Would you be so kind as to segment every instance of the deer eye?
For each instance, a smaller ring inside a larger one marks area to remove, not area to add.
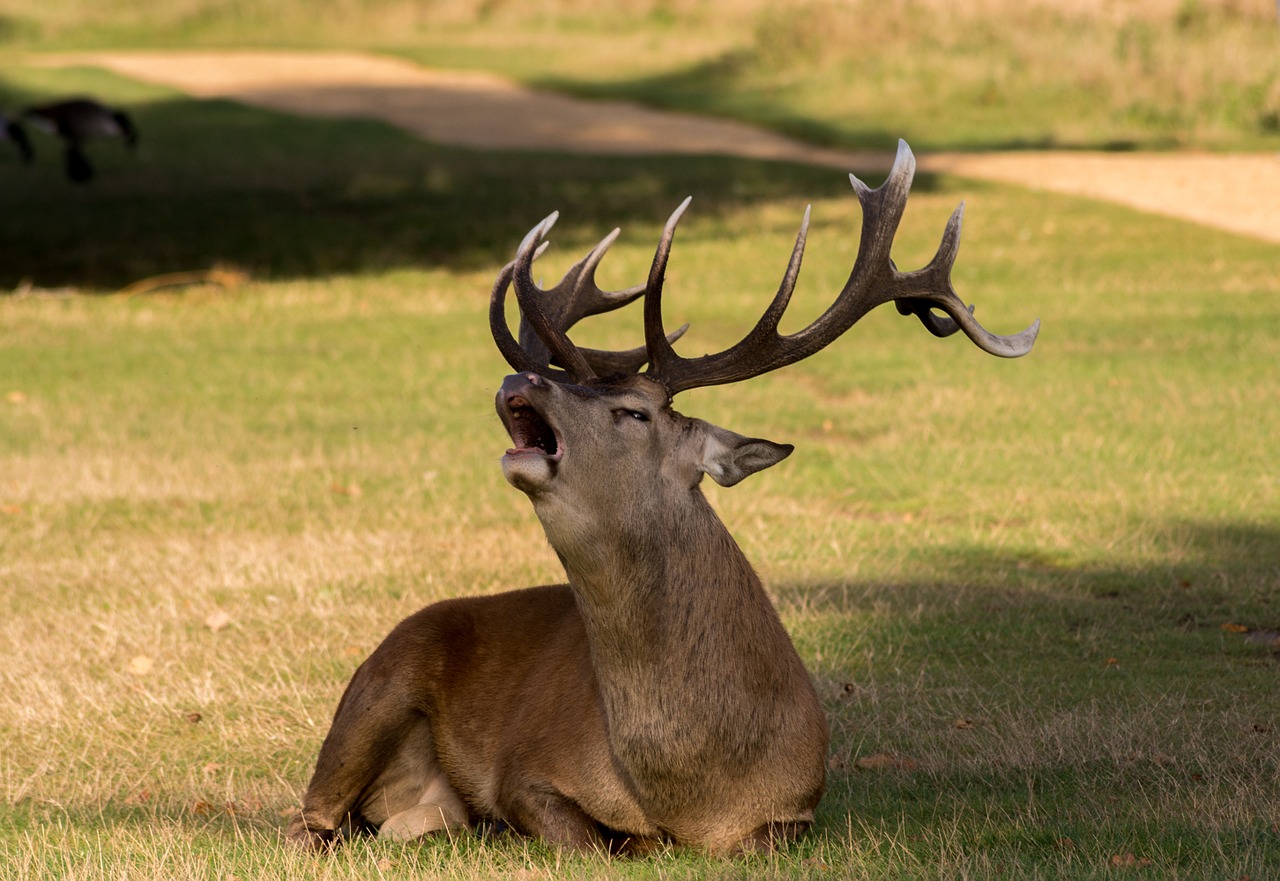
[[[632,420],[639,422],[648,422],[649,418],[648,414],[638,410],[623,408],[613,410],[615,421]]]

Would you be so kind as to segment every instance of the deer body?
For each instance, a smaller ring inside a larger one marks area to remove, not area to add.
[[[515,449],[504,458],[506,478],[529,495],[549,540],[565,567],[586,630],[611,748],[645,815],[669,838],[725,851],[772,824],[808,823],[823,790],[827,725],[808,675],[754,571],[699,489],[702,474],[714,472],[725,483],[781,460],[792,448],[739,436],[672,411],[664,388],[637,375],[601,390],[562,385],[532,374],[508,377],[498,396],[498,409],[517,443],[522,439],[521,421],[544,420],[560,438],[566,454],[557,462],[537,448]]]
[[[754,571],[697,486],[706,467],[705,457],[733,453],[726,439],[744,441],[758,468],[783,458],[791,448],[743,438],[670,411],[664,390],[640,376],[609,392],[564,386],[533,374],[509,376],[498,396],[498,411],[516,437],[535,418],[552,427],[565,449],[590,451],[556,460],[537,447],[516,448],[503,459],[508,480],[528,494],[571,583],[433,604],[402,623],[354,675],[326,741],[296,831],[333,832],[349,816],[394,834],[406,813],[423,821],[411,833],[495,819],[554,843],[583,847],[662,839],[724,852],[797,831],[809,823],[823,790],[827,728],[813,685]],[[609,480],[599,480],[597,456],[613,462]]]
[[[494,340],[516,372],[505,379],[496,399],[497,412],[514,444],[502,459],[505,479],[528,496],[570,583],[436,603],[403,621],[356,672],[339,706],[289,839],[317,848],[333,840],[343,826],[370,827],[397,839],[494,820],[558,845],[641,849],[658,842],[698,846],[719,854],[769,845],[806,829],[823,792],[828,727],[811,681],[754,571],[698,487],[704,475],[728,487],[790,455],[791,446],[743,436],[673,410],[673,395],[690,388],[739,381],[799,360],[825,347],[874,306],[891,301],[940,337],[961,330],[987,352],[1012,357],[1029,351],[1038,326],[1008,338],[989,334],[950,288],[949,273],[958,243],[960,212],[954,214],[935,261],[916,273],[900,273],[888,254],[915,164],[904,143],[888,182],[874,191],[853,179],[864,212],[863,240],[849,281],[833,306],[804,330],[783,338],[775,332],[799,271],[807,218],[776,299],[742,343],[699,359],[679,358],[662,326],[660,296],[679,209],[667,225],[645,285],[615,293],[595,288],[594,268],[616,231],[548,291],[535,287],[530,268],[554,215],[530,233],[496,283],[489,310]],[[566,331],[576,320],[632,301],[644,295],[645,348],[628,352],[597,352],[575,347]],[[503,300],[513,281],[523,318],[518,342],[506,327]]]

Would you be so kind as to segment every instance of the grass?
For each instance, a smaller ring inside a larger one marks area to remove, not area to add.
[[[1275,246],[1097,203],[945,178],[919,178],[894,254],[903,267],[926,262],[955,203],[969,202],[956,286],[993,330],[1009,332],[1040,316],[1045,332],[1027,360],[1001,362],[879,310],[825,354],[747,384],[685,394],[680,408],[739,431],[797,444],[792,459],[735,489],[707,492],[768,583],[821,692],[833,729],[829,790],[811,836],[780,855],[725,862],[677,852],[629,862],[563,855],[514,838],[440,840],[410,847],[361,842],[325,860],[289,853],[280,842],[346,678],[396,621],[431,600],[557,579],[560,572],[526,500],[502,481],[496,460],[506,445],[490,397],[505,369],[486,332],[485,297],[497,267],[536,220],[559,208],[548,279],[617,223],[625,232],[600,271],[602,284],[621,287],[643,276],[665,214],[692,192],[668,277],[669,320],[693,323],[684,352],[731,343],[772,293],[806,202],[815,212],[792,328],[824,308],[853,261],[859,212],[841,176],[824,170],[736,161],[477,155],[432,148],[375,123],[299,120],[219,102],[200,102],[89,71],[6,70],[3,95],[16,101],[80,89],[133,103],[148,136],[143,157],[100,150],[100,182],[73,189],[52,165],[0,165],[6,210],[0,220],[0,288],[29,292],[0,298],[0,585],[0,877],[347,878],[441,877],[1264,878],[1280,864],[1278,658],[1268,633],[1280,630],[1280,487],[1276,479],[1280,310]],[[125,298],[107,295],[137,277],[218,262],[247,271],[244,286]],[[634,313],[584,326],[583,343],[620,346],[636,339]]]

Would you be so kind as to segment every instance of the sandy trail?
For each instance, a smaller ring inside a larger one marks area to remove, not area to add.
[[[401,60],[363,54],[329,52],[187,51],[84,53],[43,56],[33,62],[52,66],[95,65],[132,78],[165,85],[199,97],[217,97],[301,115],[377,118],[434,143],[479,149],[537,150],[620,155],[657,154],[715,154],[820,164],[847,170],[887,170],[893,155],[817,148],[746,124],[650,109],[624,102],[581,100],[533,90],[492,74],[426,69]],[[918,156],[921,171],[941,172],[1102,199],[1280,243],[1280,154],[1042,152],[943,154]]]

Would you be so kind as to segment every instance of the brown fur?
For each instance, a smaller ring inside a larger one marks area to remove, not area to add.
[[[811,681],[753,570],[698,488],[704,474],[727,487],[786,458],[792,447],[741,435],[674,412],[669,398],[680,391],[750,378],[805,358],[834,341],[873,307],[891,301],[939,337],[962,331],[981,349],[1006,358],[1027,354],[1040,322],[1008,338],[986,332],[950,285],[963,212],[953,213],[934,261],[918,272],[900,273],[888,256],[914,174],[915,158],[902,141],[892,172],[875,191],[851,176],[866,221],[855,266],[833,305],[804,329],[783,338],[776,331],[798,276],[809,220],[807,211],[784,278],[772,303],[743,341],[719,353],[688,359],[676,356],[661,321],[661,290],[674,233],[687,199],[668,220],[644,286],[610,293],[596,287],[593,273],[615,230],[549,290],[537,288],[530,270],[556,214],[534,228],[496,281],[489,304],[494,343],[518,373],[505,378],[496,408],[515,445],[502,459],[507,482],[527,494],[570,584],[434,605],[403,622],[356,674],[335,717],[291,839],[323,846],[346,820],[378,826],[382,835],[408,837],[481,819],[498,820],[557,844],[600,847],[625,839],[642,848],[663,840],[724,853],[767,846],[805,830],[823,792],[827,727]],[[645,348],[624,353],[590,353],[573,345],[566,332],[578,319],[623,305],[644,293]],[[504,311],[506,290],[514,284],[522,318],[521,342],[511,337]],[[600,380],[606,364],[623,374]]]
[[[515,438],[513,408],[527,404],[553,427],[566,454],[558,461],[529,449],[510,451],[503,463],[509,481],[528,494],[571,583],[436,603],[402,622],[355,674],[337,710],[300,815],[287,833],[292,840],[323,846],[345,822],[371,826],[400,837],[491,820],[562,846],[607,848],[624,841],[638,850],[663,840],[728,853],[796,835],[810,823],[824,786],[827,727],[808,675],[751,567],[697,487],[703,472],[728,485],[783,458],[791,448],[740,436],[673,412],[660,386],[639,376],[585,388],[519,374],[504,382],[497,409]]]

